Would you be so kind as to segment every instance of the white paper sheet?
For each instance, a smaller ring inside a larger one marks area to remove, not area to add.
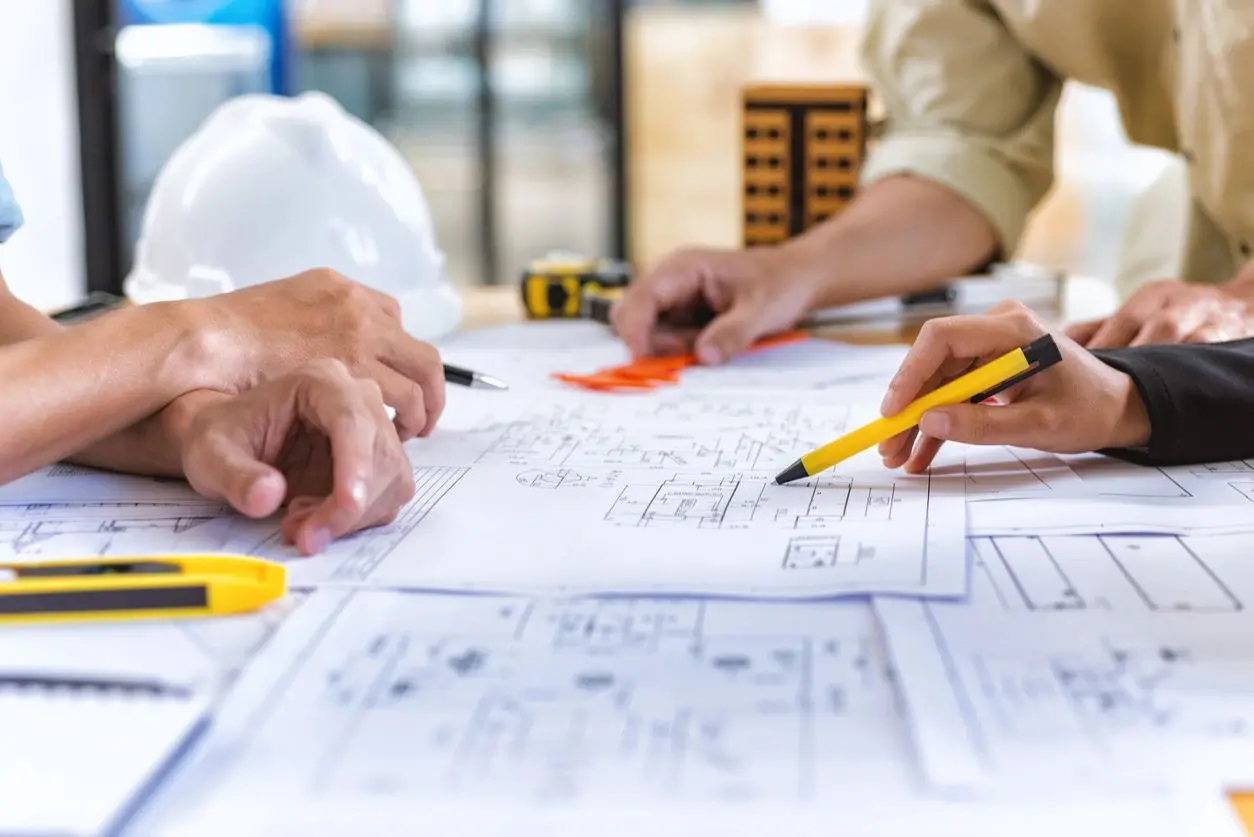
[[[810,339],[746,353],[716,367],[695,366],[681,372],[681,387],[684,391],[736,389],[806,391],[839,391],[846,400],[855,392],[868,401],[878,402],[908,350],[903,346],[855,346],[828,340]],[[553,373],[588,374],[604,368],[630,363],[630,353],[607,328],[583,323],[546,323],[534,334],[507,327],[467,333],[439,345],[444,361],[493,375],[506,381],[512,389],[547,389],[571,392],[571,387],[552,380]]]
[[[874,410],[815,393],[767,398],[722,390],[621,397],[580,393],[466,393],[450,407],[436,434],[408,446],[415,465],[416,496],[393,523],[335,542],[319,557],[304,560],[280,542],[278,520],[251,521],[202,503],[0,506],[0,551],[24,557],[161,552],[237,552],[290,561],[289,584],[301,587],[327,582],[448,590],[567,593],[698,593],[736,596],[815,597],[886,592],[955,597],[966,589],[964,482],[961,475],[912,477],[883,470],[873,450],[811,481],[775,486],[774,475],[801,454],[874,416]],[[108,476],[90,474],[91,489],[107,491]]]
[[[968,531],[971,536],[1124,534],[1193,535],[1245,534],[1254,532],[1254,503],[1214,502],[1186,498],[1172,499],[1115,499],[1098,497],[1090,499],[1070,498],[1049,501],[1047,506],[1037,499],[1021,498],[971,504],[968,510]]]
[[[969,511],[969,533],[976,536],[1017,535],[1116,534],[1212,535],[1254,532],[1254,463],[1241,461],[1170,467],[1143,467],[1096,454],[1058,455],[1033,453],[1033,458],[1057,472],[1058,466],[1069,468],[1074,477],[1059,491],[1046,491],[1044,485],[1035,486],[1025,483],[1014,492],[997,494],[967,494],[969,500],[1008,500],[1013,502],[973,503]],[[1049,500],[1049,514],[1041,514],[1040,501]],[[971,446],[958,446],[970,456]],[[1001,454],[992,453],[984,455],[998,458]]]
[[[446,488],[421,523],[402,533],[397,526],[361,537],[363,544],[391,538],[396,546],[366,574],[349,577],[337,568],[336,580],[444,589],[715,594],[765,596],[822,596],[881,591],[953,596],[965,590],[963,485],[959,478],[913,477],[885,472],[872,452],[814,480],[780,487],[772,477],[802,452],[840,434],[869,410],[817,397],[756,399],[743,394],[674,392],[643,397],[576,394],[483,398],[487,411],[451,417],[443,432],[412,448],[415,460],[444,471]],[[315,563],[293,568],[297,579],[321,580]]]
[[[210,694],[226,689],[253,653],[263,645],[288,612],[295,608],[303,594],[292,594],[254,614],[198,619],[125,621],[84,624],[6,626],[0,632],[0,677],[21,673],[48,676],[81,676],[157,682]]]
[[[672,600],[564,601],[327,590],[314,594],[259,656],[221,712],[208,738],[145,812],[136,831],[148,836],[213,834],[338,833],[407,834],[434,830],[461,834],[572,835],[611,827],[614,833],[755,834],[786,828],[788,833],[862,835],[949,833],[1001,835],[1012,821],[1018,834],[1054,834],[1048,828],[1103,825],[1151,834],[1230,833],[1231,817],[1216,797],[1111,799],[1047,797],[1006,806],[963,805],[921,795],[914,782],[899,712],[868,607],[860,603],[793,605]]]
[[[182,480],[162,479],[110,473],[73,465],[60,463],[42,468],[27,476],[0,486],[0,505],[26,505],[56,503],[95,503],[108,504],[131,503],[164,503],[203,502],[201,498]]]
[[[0,737],[5,742],[0,754],[0,833],[30,837],[90,837],[116,833],[147,789],[162,778],[169,765],[207,722],[207,702],[198,695],[159,696],[80,689],[51,691],[28,687],[0,689]]]
[[[1254,776],[1254,623],[1249,615],[1254,599],[1254,574],[1247,537],[1032,537],[976,538],[971,597],[966,603],[933,603],[883,598],[875,602],[907,705],[919,757],[930,780],[944,788],[999,789],[1031,780],[1043,786],[1119,786],[1155,778],[1175,769],[1202,781],[1248,783]]]
[[[986,500],[1030,499],[1038,502],[1085,496],[1089,493],[1080,477],[1065,460],[1053,454],[1008,446],[979,446],[947,443],[941,450],[931,468],[933,475],[944,476],[963,475],[968,503]]]

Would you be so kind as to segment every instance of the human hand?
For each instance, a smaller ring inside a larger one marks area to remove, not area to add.
[[[1067,329],[1068,336],[1090,349],[1172,343],[1220,342],[1254,336],[1254,311],[1246,294],[1246,285],[1235,282],[1225,285],[1197,285],[1175,280],[1162,280],[1145,286],[1130,296],[1117,312],[1108,318],[1077,324]]]
[[[726,361],[749,346],[757,338],[791,328],[808,311],[813,294],[812,284],[801,268],[782,247],[762,247],[736,251],[701,249],[680,250],[663,259],[652,271],[633,282],[611,311],[612,326],[636,357],[673,355],[694,352],[701,363],[712,365]],[[713,318],[702,324],[702,309]]]
[[[415,491],[411,466],[397,433],[386,412],[379,386],[374,381],[353,378],[344,364],[330,359],[307,363],[295,371],[263,383],[238,396],[213,395],[209,402],[199,404],[177,434],[185,476],[192,487],[204,496],[225,501],[244,515],[257,518],[273,515],[286,500],[288,509],[280,527],[284,541],[296,545],[306,556],[321,551],[331,540],[363,528],[390,522]]]
[[[205,360],[224,364],[221,385],[214,387],[230,393],[244,392],[266,379],[289,372],[307,361],[329,357],[344,363],[353,375],[376,382],[386,403],[396,410],[395,425],[402,440],[431,433],[445,405],[445,384],[440,356],[432,346],[409,336],[402,327],[399,306],[394,298],[352,281],[331,270],[319,269],[225,294],[185,302],[196,308],[199,322],[219,338],[213,343],[222,350]]]
[[[999,404],[962,404],[932,409],[923,415],[918,427],[879,444],[885,466],[920,473],[932,463],[944,441],[1021,446],[1059,453],[1074,453],[1114,447],[1133,447],[1145,444],[1150,436],[1149,418],[1132,378],[1109,366],[1065,336],[1054,335],[1063,361],[998,395]],[[988,315],[951,317],[927,321],[890,385],[880,409],[884,416],[894,415],[918,397],[971,370],[1044,335],[1049,329],[1023,304],[1012,302],[998,305]]]

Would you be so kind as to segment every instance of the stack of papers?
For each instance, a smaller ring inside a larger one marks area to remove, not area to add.
[[[583,373],[626,361],[624,349],[596,323],[542,323],[457,335],[441,347],[445,360],[507,379],[509,393],[454,390],[436,434],[409,444],[418,493],[393,523],[335,542],[323,555],[304,560],[280,542],[277,520],[245,520],[173,483],[55,467],[0,489],[0,551],[10,557],[158,552],[244,552],[285,561],[300,600],[226,628],[151,626],[82,642],[59,630],[31,629],[0,645],[0,663],[29,647],[68,668],[146,659],[149,671],[217,696],[212,727],[141,806],[124,834],[586,834],[606,826],[655,834],[1051,834],[1058,832],[1241,835],[1223,791],[1254,778],[1253,570],[1242,544],[1254,530],[1254,465],[1245,463],[1148,470],[1096,456],[1059,456],[1015,449],[949,446],[927,476],[886,471],[872,450],[817,478],[778,487],[772,477],[801,453],[870,420],[905,350],[807,341],[771,348],[719,368],[686,370],[679,385],[641,394],[599,394],[562,387],[552,372]]]

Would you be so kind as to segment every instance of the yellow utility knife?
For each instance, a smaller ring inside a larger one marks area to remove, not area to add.
[[[139,619],[163,619],[238,614],[254,611],[284,595],[287,586],[284,565],[255,557],[231,555],[164,555],[160,556],[73,559],[32,562],[0,562],[0,624]]]

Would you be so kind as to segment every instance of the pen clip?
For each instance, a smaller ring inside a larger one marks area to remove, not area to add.
[[[1054,365],[1062,360],[1061,353],[1051,335],[1047,334],[1020,349],[1029,365],[1028,368],[996,385],[969,398],[969,403],[978,404],[1010,388],[1032,376]]]

